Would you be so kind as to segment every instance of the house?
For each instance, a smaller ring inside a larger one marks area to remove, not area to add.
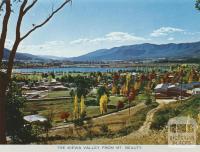
[[[188,90],[192,90],[193,89],[193,85],[191,83],[189,84],[180,84],[179,86],[183,88],[184,89]]]
[[[39,122],[37,121],[42,122],[46,121],[48,120],[44,117],[39,115],[27,115],[29,116],[25,116],[22,118],[28,122],[32,123],[33,122]]]
[[[192,94],[195,95],[200,94],[200,88],[196,88],[192,90]]]
[[[53,91],[63,91],[68,90],[68,88],[62,85],[55,85],[57,86],[52,86],[51,89]]]
[[[40,98],[42,93],[45,93],[45,91],[36,91],[32,92],[29,92],[25,93],[25,97],[28,99],[35,99]]]
[[[155,89],[155,94],[156,98],[167,98],[167,94],[168,86],[170,85],[166,84],[161,83],[163,84],[159,84],[155,87],[154,91]]]
[[[132,76],[137,76],[137,73],[133,72],[132,71]]]
[[[182,96],[187,97],[191,95],[187,93],[187,89],[186,89],[181,86],[177,84],[170,84],[167,83],[163,84],[158,84],[155,88],[155,92],[156,98],[172,98]]]
[[[49,90],[49,87],[44,85],[42,86],[32,87],[31,90],[43,91],[48,90]]]
[[[18,87],[21,87],[25,86],[25,82],[17,82]]]
[[[191,84],[193,87],[194,88],[200,88],[200,82],[192,82]]]
[[[187,89],[184,88],[179,85],[171,85],[168,87],[167,96],[174,97],[182,96],[186,97],[191,96],[187,93]]]
[[[155,88],[155,93],[166,93],[169,85],[167,84],[165,84],[161,83],[163,84],[158,84]]]

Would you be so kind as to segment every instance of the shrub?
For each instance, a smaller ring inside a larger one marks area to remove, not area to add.
[[[86,118],[87,114],[85,111],[82,113],[81,112],[80,119],[83,120]]]
[[[67,121],[68,117],[69,119],[70,113],[68,112],[62,112],[60,116],[61,119]]]
[[[146,105],[148,105],[152,103],[152,100],[150,96],[147,96],[147,98],[145,102]]]
[[[110,109],[116,109],[116,106],[114,105],[107,105],[107,108]]]
[[[97,100],[92,99],[90,100],[86,100],[85,103],[87,106],[98,106],[99,104]]]
[[[80,116],[80,118],[76,119],[73,121],[75,126],[83,126],[84,124],[84,120],[85,120],[87,115],[85,111],[84,114],[83,112]]]
[[[169,109],[165,109],[162,111],[157,112],[153,122],[151,126],[152,129],[156,129],[157,130],[161,129],[165,126],[166,126],[169,119],[174,117],[178,115],[179,114],[179,110]]]
[[[77,126],[83,126],[84,124],[83,119],[75,119],[74,121],[74,125]]]
[[[101,132],[104,133],[108,133],[109,131],[108,125],[104,124],[103,123],[100,127]]]
[[[117,110],[119,110],[123,108],[124,108],[124,102],[120,101],[118,101],[117,108]]]

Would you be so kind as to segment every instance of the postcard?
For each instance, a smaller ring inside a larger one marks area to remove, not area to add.
[[[0,0],[0,149],[5,152],[16,151],[57,151],[61,152],[68,151],[172,151],[189,151],[198,151],[200,142],[200,19],[200,0],[96,0]]]

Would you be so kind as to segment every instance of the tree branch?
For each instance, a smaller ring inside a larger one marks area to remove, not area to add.
[[[36,4],[38,0],[33,0],[31,4],[24,9],[24,15]]]
[[[21,5],[18,18],[17,22],[16,31],[16,40],[14,41],[20,40],[20,33],[21,25],[24,14],[24,10],[26,5],[28,1],[29,0],[24,0],[22,4]]]
[[[20,36],[21,25],[23,18],[24,14],[24,10],[27,4],[28,0],[23,0],[23,1],[20,7],[19,14],[17,21],[16,30],[16,34],[15,41],[13,45],[12,49],[10,53],[8,62],[7,75],[9,79],[10,79],[12,71],[13,64],[16,52],[20,42],[20,40],[21,34]]]
[[[5,3],[5,0],[2,0],[0,4],[0,11],[3,11],[3,9],[2,9]]]
[[[52,11],[53,12],[49,15],[50,16],[46,18],[42,23],[35,26],[23,36],[21,37],[20,41],[21,41],[27,37],[33,32],[37,29],[41,27],[47,23],[56,13],[62,9],[65,5],[71,1],[73,0],[64,0],[66,1],[62,3],[56,10]]]
[[[46,24],[54,15],[64,7],[67,3],[71,1],[72,0],[65,0],[56,10],[52,11],[52,12],[49,17],[44,20],[41,24],[35,26],[22,37],[21,36],[20,32],[21,24],[23,20],[24,15],[36,4],[37,0],[33,0],[33,1],[30,5],[26,7],[28,0],[23,0],[23,1],[21,5],[17,22],[16,31],[16,38],[12,49],[9,58],[7,72],[8,79],[10,79],[12,71],[15,55],[18,47],[21,41],[23,40],[31,34],[32,32]]]

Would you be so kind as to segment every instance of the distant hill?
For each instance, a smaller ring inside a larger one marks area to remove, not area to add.
[[[64,57],[60,57],[48,55],[41,55],[37,56],[40,57],[44,59],[48,59],[57,60],[67,60],[69,58]]]
[[[41,61],[46,60],[44,58],[30,54],[26,53],[21,53],[17,52],[15,58],[15,60],[24,60],[37,61]],[[10,51],[9,50],[5,48],[4,51],[4,55],[3,59],[6,60],[9,58]]]
[[[190,57],[200,57],[200,42],[195,42],[193,43],[184,43],[176,44],[172,43],[168,44],[162,44],[160,45],[147,43],[134,45],[126,46],[116,47],[109,49],[104,49],[98,50],[88,54],[77,57],[71,58],[71,60],[76,61],[93,61],[112,60],[122,60],[141,59],[148,59],[167,58],[171,58]]]

